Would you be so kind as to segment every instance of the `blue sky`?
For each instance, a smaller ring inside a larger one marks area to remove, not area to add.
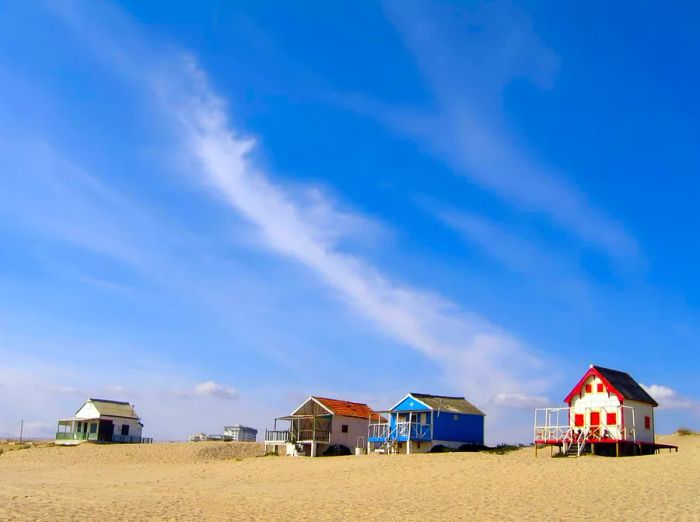
[[[0,16],[0,435],[12,435],[23,417],[32,436],[51,434],[56,418],[72,414],[86,396],[110,396],[135,402],[150,435],[172,439],[238,422],[264,428],[308,394],[327,395],[387,407],[409,391],[465,395],[488,413],[487,435],[491,442],[529,440],[533,407],[558,404],[591,363],[627,370],[659,399],[658,431],[700,426],[700,395],[697,391],[700,293],[697,193],[699,110],[694,100],[700,81],[694,62],[700,47],[688,12],[666,6],[503,4],[400,2],[282,3],[26,2],[3,5]]]

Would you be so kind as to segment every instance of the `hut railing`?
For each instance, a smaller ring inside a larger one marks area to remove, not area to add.
[[[323,430],[301,430],[298,432],[297,439],[299,441],[329,442],[330,442],[331,431]]]
[[[97,438],[97,433],[81,432],[56,432],[56,440],[89,440],[96,441],[98,437]]]
[[[585,438],[589,442],[618,440],[636,442],[635,415],[634,408],[622,405],[616,406],[602,406],[594,408],[587,408],[582,412],[577,412],[569,408],[539,408],[535,410],[534,441],[541,443],[560,443],[567,446],[578,441],[582,433],[585,433]],[[575,426],[575,415],[583,415],[583,425]],[[598,424],[591,423],[592,413],[598,413]],[[614,415],[615,423],[608,423],[608,415]]]
[[[293,441],[292,434],[290,430],[265,430],[265,442],[271,442],[284,443]]]
[[[369,424],[368,429],[368,440],[371,439],[385,440],[389,436],[390,430],[390,425],[386,422],[381,422],[383,423]]]
[[[396,437],[400,439],[409,439],[407,438],[416,439],[429,440],[431,437],[431,426],[428,424],[423,424],[407,421],[396,422]]]

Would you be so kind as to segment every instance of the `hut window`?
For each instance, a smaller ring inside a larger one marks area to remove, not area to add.
[[[91,424],[90,425],[90,433],[94,433],[93,434],[97,432],[97,424],[93,423]]]
[[[588,393],[592,393],[592,384],[587,384],[585,387],[585,392]]]
[[[604,385],[602,383],[598,383],[597,386],[597,392],[602,393],[604,390]]]
[[[129,434],[129,425],[124,424],[121,428],[121,435],[124,436],[128,436]]]
[[[644,421],[644,425],[646,429],[650,429],[651,420],[649,416],[645,416]]]
[[[453,416],[453,420],[456,421],[460,420],[459,419],[459,418],[458,414],[454,414]]]
[[[613,413],[607,413],[606,418],[606,424],[609,425],[616,425],[617,423],[616,412],[611,412]]]
[[[574,418],[575,422],[575,426],[579,427],[584,425],[584,415],[582,414],[575,414]]]
[[[341,424],[341,432],[344,433],[348,433],[348,426],[347,424],[343,424],[342,426]]]

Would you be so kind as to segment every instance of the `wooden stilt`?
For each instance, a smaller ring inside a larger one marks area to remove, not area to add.
[[[619,442],[616,442],[616,457],[619,457]]]
[[[536,442],[535,444],[535,458],[537,458],[538,449],[538,445]]]

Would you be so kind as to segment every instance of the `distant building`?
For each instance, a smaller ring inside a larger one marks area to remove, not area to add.
[[[413,393],[409,393],[391,409],[380,413],[380,418],[375,422],[368,423],[368,450],[389,453],[403,453],[428,452],[435,446],[458,448],[464,445],[472,445],[479,446],[484,444],[484,413],[463,397],[458,397]]]
[[[145,443],[152,442],[151,438],[146,439],[142,437],[143,425],[133,406],[127,402],[102,399],[96,399],[90,398],[80,407],[73,417],[59,420],[55,444],[68,445],[75,445],[86,441],[115,443]]]
[[[229,440],[237,442],[256,442],[257,430],[253,428],[239,425],[234,425],[232,426],[225,426],[223,435],[225,440]]]

